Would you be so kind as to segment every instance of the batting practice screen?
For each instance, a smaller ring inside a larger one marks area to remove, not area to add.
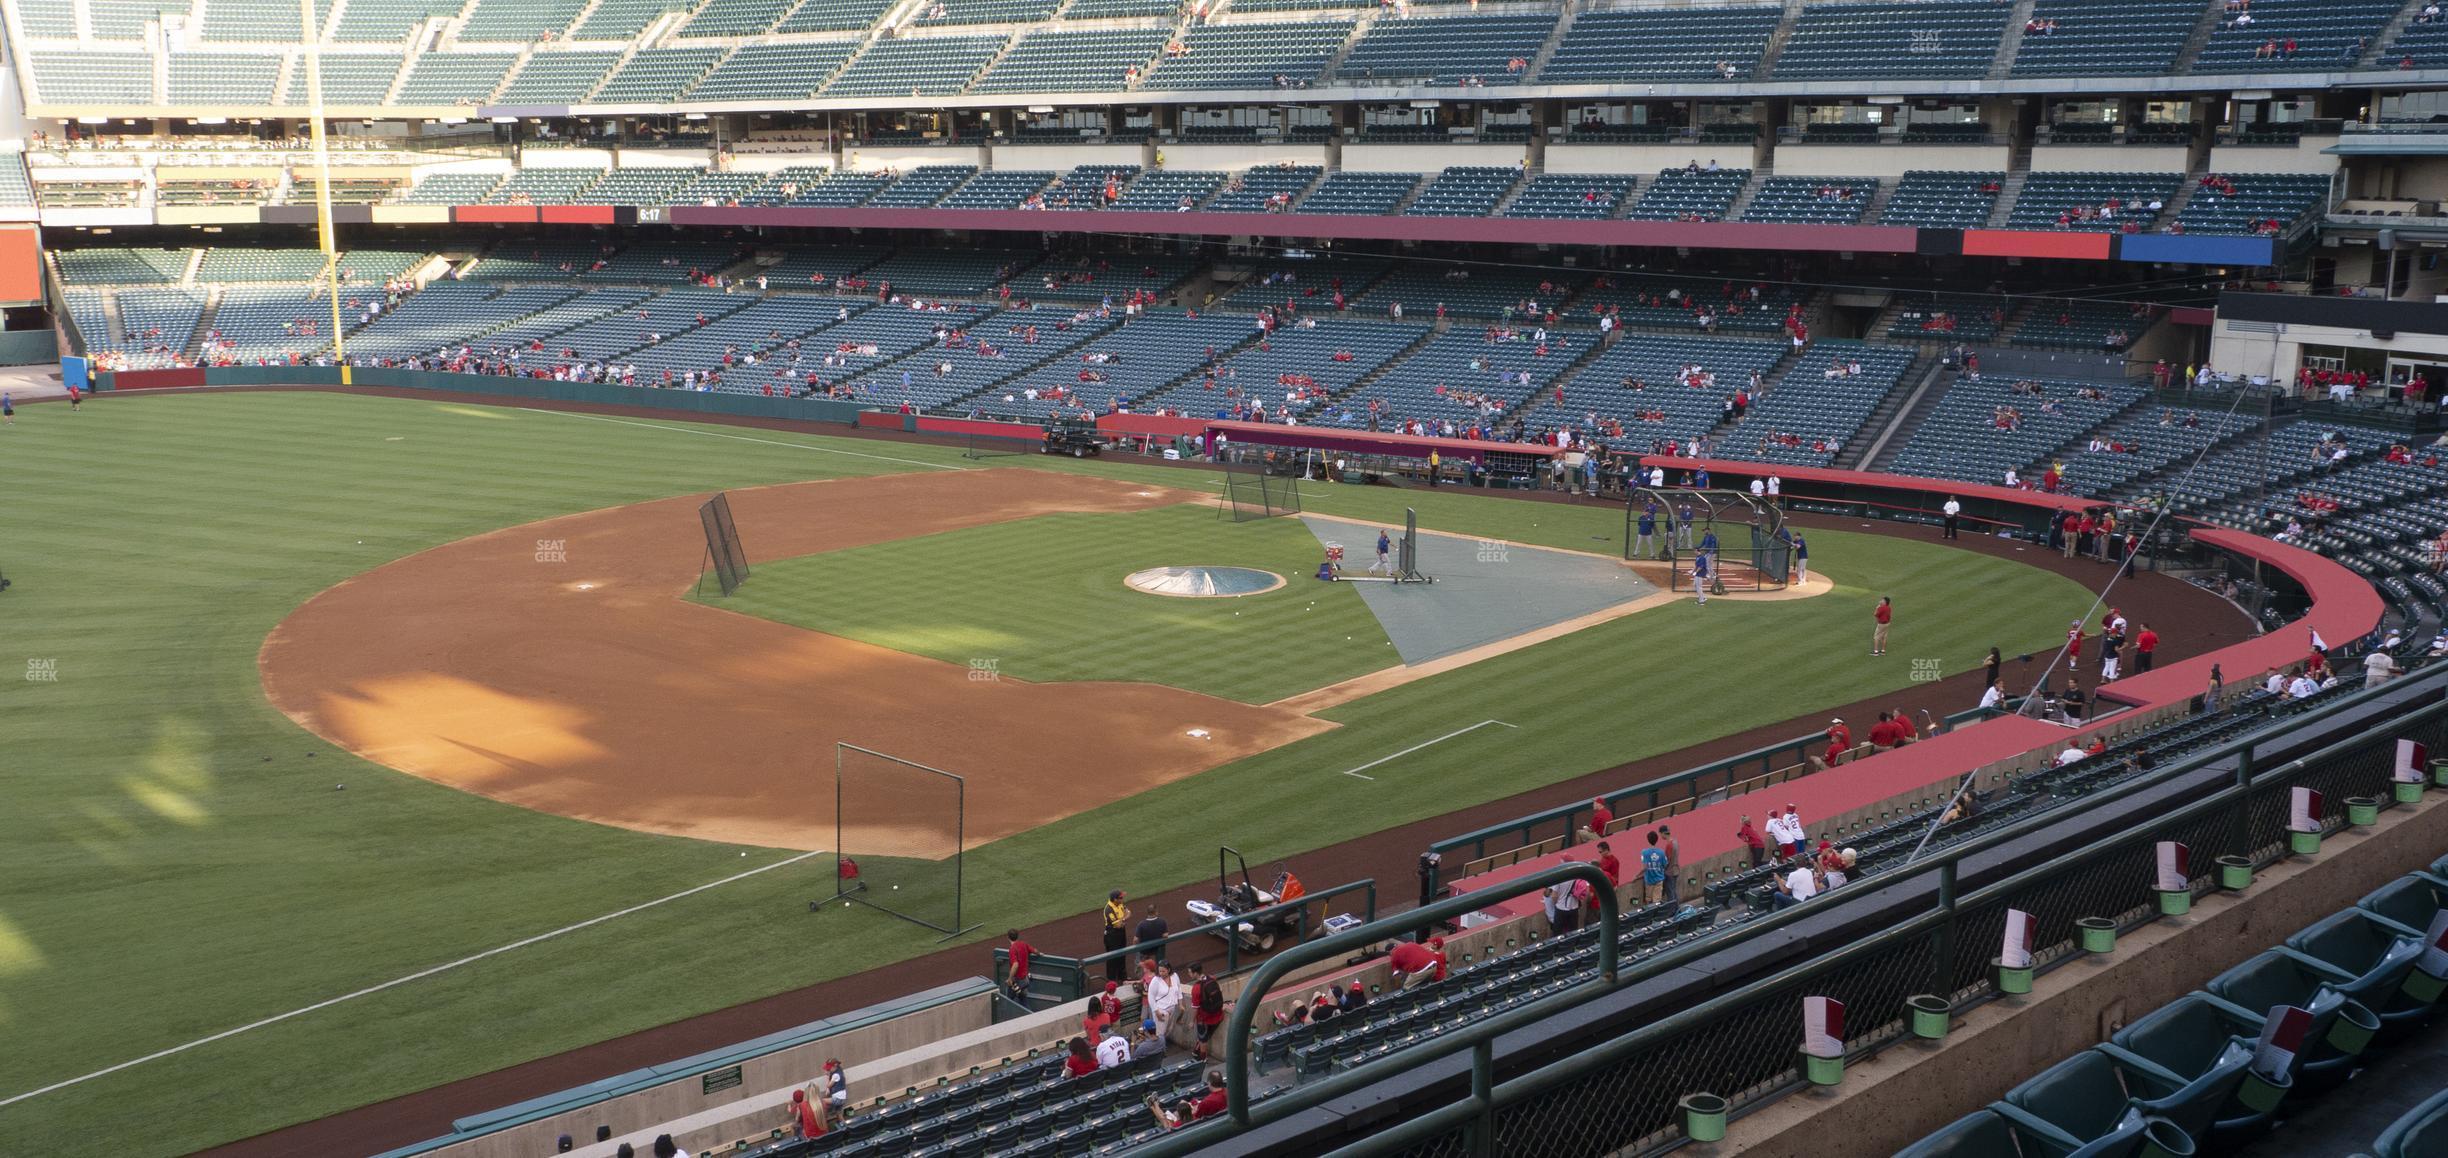
[[[1302,513],[1301,498],[1297,478],[1276,474],[1267,468],[1268,464],[1236,464],[1228,466],[1226,473],[1226,508],[1235,522]]]
[[[961,776],[848,743],[836,743],[836,903],[864,905],[941,932],[947,939],[975,929],[962,921],[965,779]]]
[[[727,500],[727,493],[718,493],[700,507],[699,512],[709,555],[722,595],[729,596],[749,577],[750,571]]]

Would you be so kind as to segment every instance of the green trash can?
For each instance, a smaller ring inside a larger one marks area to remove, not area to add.
[[[2430,764],[2432,785],[2440,787],[2448,787],[2448,759],[2433,759]]]
[[[2292,1087],[2292,1075],[2283,1075],[2275,1081],[2249,1069],[2235,1095],[2238,1102],[2256,1114],[2266,1114],[2275,1109]]]
[[[2117,933],[2116,923],[2109,918],[2095,917],[2083,917],[2076,920],[2079,933],[2080,946],[2085,952],[2095,954],[2107,954],[2113,952]]]
[[[2345,801],[2348,822],[2351,826],[2365,827],[2376,824],[2381,803],[2377,797],[2348,797]]]
[[[1727,1099],[1706,1093],[1687,1094],[1679,1100],[1678,1105],[1682,1113],[1686,1137],[1693,1142],[1711,1143],[1722,1141],[1726,1135],[1728,1104]]]
[[[1916,1038],[1932,1041],[1943,1039],[1950,1027],[1951,1007],[1945,999],[1934,995],[1923,994],[1907,997],[1907,1004],[1911,1012],[1911,1031]]]
[[[1803,1053],[1805,1079],[1813,1086],[1832,1087],[1840,1083],[1843,1075],[1845,1062],[1843,1056],[1825,1057]]]
[[[2252,882],[2254,867],[2249,858],[2229,855],[2217,857],[2215,861],[2219,875],[2220,886],[2225,889],[2238,892],[2246,890]]]
[[[2421,802],[2425,786],[2419,779],[2412,781],[2392,781],[2394,800],[2401,804],[2416,804]]]
[[[2318,855],[2324,834],[2320,831],[2302,831],[2290,829],[2287,834],[2289,849],[2292,854],[2302,856]]]
[[[2157,890],[2160,913],[2165,916],[2182,916],[2188,914],[2191,906],[2192,896],[2188,888],[2176,890]]]
[[[2019,967],[2007,966],[2001,958],[1991,960],[1996,972],[1998,988],[2001,993],[2009,995],[2027,995],[2032,991],[2033,969],[2028,965]]]
[[[2327,1043],[2348,1056],[2359,1055],[2379,1031],[2380,1023],[2377,1016],[2357,1001],[2349,1000],[2342,1007],[2327,1036]]]

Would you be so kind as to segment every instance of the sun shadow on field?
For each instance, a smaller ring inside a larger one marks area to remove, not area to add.
[[[480,789],[499,778],[526,779],[538,768],[562,768],[607,757],[609,751],[581,733],[595,719],[591,713],[531,697],[516,696],[461,678],[434,673],[414,673],[367,682],[322,695],[317,713],[328,734],[348,747],[388,763]]]
[[[43,954],[4,914],[0,914],[0,983],[44,968],[48,965]],[[0,1025],[8,1024],[13,1018],[6,1002],[0,1002]]]

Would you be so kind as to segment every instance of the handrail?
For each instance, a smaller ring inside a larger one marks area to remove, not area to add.
[[[1956,913],[2012,897],[2018,889],[2065,874],[2066,865],[2055,861],[2034,866],[1960,897],[1953,888],[1953,856],[1945,867],[1936,908],[1823,955],[1802,962],[1636,1028],[1589,1049],[1560,1058],[1491,1088],[1484,1106],[1478,1097],[1430,1112],[1332,1152],[1338,1158],[1355,1158],[1396,1152],[1467,1123],[1469,1117],[1524,1100],[1664,1042],[1707,1030],[1718,1018],[1775,991],[1833,972],[1918,937],[1950,936]],[[2216,750],[2223,755],[2233,746],[2245,752],[2235,781],[2169,813],[2153,815],[2110,840],[2143,834],[2248,804],[2257,786],[2283,781],[2317,764],[2344,758],[2373,741],[2361,732],[2270,769],[2253,771],[2249,757],[2252,736]],[[2388,721],[2387,727],[2398,728],[2448,717],[2448,701],[2434,701]],[[2371,697],[2359,693],[2331,707],[2339,711]],[[1766,1092],[1765,1099],[1782,1096],[1779,1090]]]
[[[1248,995],[1263,995],[1292,969],[1364,947],[1404,931],[1468,913],[1486,903],[1482,897],[1456,897],[1293,948],[1270,959],[1254,975],[1233,1008],[1227,1024],[1224,1069],[1227,1082],[1228,1117],[1236,1132],[1274,1121],[1369,1081],[1352,1082],[1359,1069],[1302,1085],[1299,1098],[1274,1100],[1256,1109],[1250,1104],[1251,1030],[1261,1002]],[[1442,1036],[1420,1047],[1438,1057],[1471,1046],[1484,1056],[1494,1038],[1616,987],[1618,976],[1620,902],[1611,883],[1594,865],[1573,862],[1506,883],[1516,896],[1575,879],[1590,882],[1599,905],[1598,970],[1595,978]],[[1219,1134],[1216,1122],[1183,1130],[1133,1152],[1155,1158],[1189,1154]]]
[[[1592,795],[1608,802],[1610,811],[1627,798],[1646,793],[1646,803],[1637,811],[1652,812],[1659,806],[1659,791],[1689,784],[1714,773],[1726,772],[1729,785],[1750,779],[1730,775],[1735,767],[1758,762],[1764,774],[1795,763],[1806,763],[1811,749],[1825,740],[1822,735],[1815,734],[1772,744],[1620,789]],[[1534,829],[1563,820],[1567,839],[1579,830],[1581,817],[1590,811],[1588,800],[1579,801],[1433,842],[1429,850],[1439,859],[1468,847],[1471,861],[1487,858],[1490,839],[1508,835],[1519,838],[1515,848],[1541,843],[1530,836]],[[1439,862],[1427,866],[1429,896],[1441,890],[1445,883]],[[1696,800],[1706,793],[1694,791],[1682,798]]]
[[[1492,1111],[1508,1089],[1516,1101],[1546,1069],[1496,1086],[1485,1045],[1497,1036],[1764,936],[1777,935],[1797,920],[1824,910],[1805,903],[1746,923],[1724,934],[1670,947],[1620,971],[1615,967],[1615,936],[1605,936],[1600,978],[1421,1043],[1400,1054],[1411,1069],[1466,1048],[1477,1048],[1470,1099],[1429,1112],[1444,1127]],[[1723,1009],[1726,1000],[1841,962],[1937,928],[1951,931],[1953,914],[1969,905],[2063,870],[2056,862],[2023,870],[1961,899],[1954,894],[1958,864],[2065,821],[2072,814],[2060,806],[2033,814],[1906,864],[1875,873],[1843,896],[1894,889],[1938,873],[1939,906],[1823,956],[1693,1007]],[[2368,735],[2349,737],[2275,767],[2255,770],[2253,749],[2303,727],[2306,716],[2282,716],[2224,743],[2081,797],[2087,811],[2152,790],[2231,758],[2238,763],[2234,782],[2171,812],[2151,815],[2148,828],[2204,815],[2349,749],[2372,742]],[[1380,927],[1411,929],[1457,914],[1595,870],[1588,862],[1572,862],[1502,885],[1503,891],[1466,894],[1284,953],[1269,961],[1243,992],[1264,994],[1267,984],[1296,964],[1367,943]],[[1256,1005],[1245,1001],[1234,1011],[1227,1078],[1235,1133],[1282,1118],[1382,1080],[1384,1075],[1362,1066],[1301,1087],[1253,1112],[1247,1104],[1247,1033]],[[1690,1009],[1550,1066],[1572,1065],[1582,1057],[1618,1058],[1630,1039],[1653,1042],[1667,1025],[1687,1033],[1695,1023]],[[2327,718],[2406,690],[2402,679],[2322,705],[2312,718]],[[1165,1158],[1192,1152],[1183,1140],[1213,1140],[1224,1132],[1214,1127],[1182,1131],[1143,1150]],[[1380,1131],[1351,1153],[1383,1153],[1398,1141],[1417,1141],[1418,1132],[1397,1126]],[[2448,699],[2437,699],[2387,721],[2388,728],[2448,717]],[[1586,1062],[1571,1073],[1585,1073],[1600,1062]],[[2423,674],[2437,680],[2443,668]],[[2196,880],[2214,871],[2201,867]]]
[[[1032,982],[1041,966],[1047,974],[1067,975],[1072,983],[1068,992],[1055,995],[1056,1001],[1077,1000],[1087,996],[1086,979],[1093,967],[1139,955],[1152,945],[1160,949],[1248,921],[1266,919],[1291,910],[1300,914],[1300,939],[1305,942],[1310,931],[1307,907],[1365,889],[1365,921],[1375,922],[1377,904],[1376,883],[1372,877],[1349,883],[1176,932],[1154,942],[1132,942],[1121,949],[1101,951],[1081,958],[1039,953],[1032,956]],[[1242,970],[1241,951],[1236,937],[1225,936],[1226,965],[1217,977],[1235,976]],[[1000,947],[993,949],[993,975],[999,985],[1007,980],[1009,949]]]

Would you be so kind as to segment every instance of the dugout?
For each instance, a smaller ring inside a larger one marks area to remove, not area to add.
[[[1441,482],[1446,484],[1528,489],[1534,487],[1564,451],[1553,446],[1411,435],[1385,432],[1222,420],[1206,422],[1202,436],[1212,447],[1220,436],[1225,447],[1253,447],[1314,455],[1321,479],[1327,477],[1329,465],[1339,459],[1347,464],[1342,481],[1424,486],[1430,455],[1435,455],[1443,468]]]
[[[2029,539],[2044,539],[2049,519],[2062,511],[2080,511],[2100,506],[2098,500],[1973,483],[1953,483],[1850,470],[1711,458],[1699,459],[1650,454],[1639,459],[1642,467],[1664,467],[1670,489],[1688,486],[1688,472],[1705,468],[1715,488],[1748,488],[1751,479],[1775,476],[1780,480],[1781,504],[1787,510],[1936,525],[1942,521],[1941,508],[1950,496],[1962,505],[1961,528],[1970,535],[2007,533]]]

